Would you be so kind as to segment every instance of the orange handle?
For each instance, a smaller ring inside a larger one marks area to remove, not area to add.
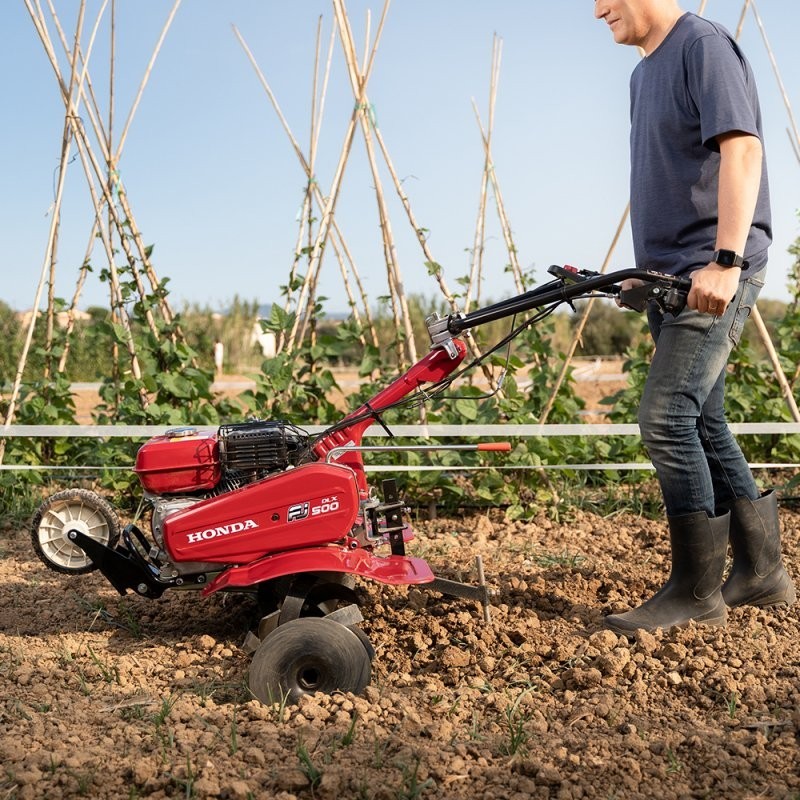
[[[510,442],[489,442],[485,443],[481,443],[477,445],[477,450],[482,451],[499,451],[506,452],[511,451],[512,448]]]

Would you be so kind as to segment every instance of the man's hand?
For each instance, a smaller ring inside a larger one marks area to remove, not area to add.
[[[687,307],[702,313],[707,313],[717,316],[722,316],[737,290],[741,271],[738,267],[722,267],[713,262],[691,274],[692,286],[687,298]]]

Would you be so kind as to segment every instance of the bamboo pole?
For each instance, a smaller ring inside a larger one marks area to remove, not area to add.
[[[56,224],[49,268],[49,276],[47,282],[47,302],[45,344],[45,356],[43,374],[44,380],[49,380],[52,372],[51,365],[52,360],[51,355],[53,347],[55,320],[55,280],[58,245],[58,239],[60,228],[60,212]],[[64,125],[64,135],[68,139],[70,135],[68,126]]]
[[[322,17],[318,19],[312,86],[311,119],[309,140],[308,163],[310,176],[307,182],[300,222],[300,228],[295,258],[292,267],[293,272],[301,256],[300,246],[304,231],[307,237],[307,248],[305,252],[311,254],[314,240],[313,211],[313,189],[318,138],[318,132],[321,126],[321,119],[317,113],[317,83],[319,75],[319,64]],[[312,347],[316,342],[316,319],[315,310],[318,281],[316,276],[309,278],[308,289],[308,298],[305,308],[298,308],[297,313],[311,318],[311,341]],[[326,79],[322,94],[327,91],[327,81],[334,42],[334,32],[332,28],[326,70]],[[338,260],[345,286],[350,288],[343,262]],[[281,331],[281,339],[285,335],[285,331]],[[308,323],[304,320],[304,326]]]
[[[93,130],[97,134],[100,130],[105,135],[101,120],[101,114],[88,69],[88,65],[79,47],[77,51],[81,64],[86,70],[86,90],[82,92],[82,99]],[[69,65],[72,64],[71,51],[52,0],[48,0],[50,14]],[[85,266],[91,254],[91,246],[87,251],[79,276],[78,286],[81,290],[84,282],[80,279],[85,278]],[[114,288],[109,283],[110,302],[112,321],[115,316],[114,311]],[[98,234],[99,214],[96,210],[96,218],[92,227],[92,235]],[[67,324],[71,333],[74,322],[74,305],[73,303],[72,318]],[[118,349],[115,341],[113,345],[115,363],[118,356]],[[39,8],[42,27],[46,27],[43,14]],[[77,290],[73,298],[76,304],[81,292]],[[105,139],[99,137],[101,148],[105,146]],[[55,65],[56,61],[54,53],[50,62]],[[63,353],[61,363],[65,365],[66,361]],[[91,235],[89,244],[94,244]],[[67,346],[65,353],[69,352]]]
[[[111,153],[113,138],[114,107],[115,103],[115,68],[116,46],[116,0],[111,0],[110,39],[109,72],[109,99],[108,116],[107,139],[107,149]]]
[[[749,0],[751,8],[766,48],[770,63],[776,78],[786,112],[789,117],[789,123],[794,134],[794,143],[796,147],[800,146],[800,136],[792,109],[792,105],[789,101],[789,96],[783,83],[776,59],[771,46],[757,7],[755,0]]]
[[[407,361],[414,364],[417,360],[417,352],[411,317],[402,281],[397,255],[397,251],[382,183],[376,157],[372,131],[378,128],[372,108],[365,92],[361,110],[361,126],[370,168],[374,181],[384,253],[391,296],[395,297],[400,309],[402,327],[405,333],[406,341]],[[348,27],[350,56],[352,69],[351,78],[357,78],[359,88],[363,78],[358,75],[354,41]],[[363,69],[366,69],[367,50],[365,48]],[[367,38],[369,34],[369,16],[367,26]],[[384,15],[388,7],[388,0],[384,8]],[[403,352],[402,345],[398,349],[398,353]],[[399,364],[404,364],[402,357]]]
[[[98,175],[99,167],[86,141],[78,137],[76,141],[78,151],[89,185],[90,194],[95,210],[100,237],[103,244],[108,262],[113,311],[115,307],[124,332],[125,345],[130,359],[132,375],[139,382],[142,376],[130,321],[125,305],[111,240],[111,231],[106,229],[101,223],[102,205],[97,195],[91,175],[92,169]],[[140,386],[138,390],[143,409],[148,406],[149,402],[145,389]],[[107,195],[106,200],[109,212],[116,215],[116,209]],[[108,187],[102,182],[100,186],[104,193],[108,193]],[[152,316],[148,316],[148,322],[152,324]]]
[[[410,224],[424,255],[430,274],[434,277],[445,300],[453,313],[460,311],[454,295],[447,284],[441,266],[430,249],[426,234],[426,230],[418,221],[413,211],[410,200],[404,189],[403,182],[396,169],[380,128],[374,127],[373,132],[401,203],[406,212]],[[473,357],[480,357],[481,353],[473,337],[468,337],[465,341],[468,348]],[[495,379],[488,364],[482,363],[480,368],[491,386]],[[363,299],[364,305],[366,309],[374,342],[378,344],[366,299]],[[365,104],[369,107],[369,96],[365,94]],[[356,277],[360,290],[361,288],[360,280]],[[362,288],[362,299],[364,294]]]
[[[492,168],[490,157],[494,120],[494,109],[496,94],[496,84],[501,48],[496,33],[493,38],[492,57],[492,65],[490,78],[488,127],[487,136],[488,144],[484,149],[484,162],[482,174],[477,217],[472,251],[469,277],[464,304],[464,311],[468,312],[474,296],[475,302],[480,304],[483,256],[485,245],[486,206],[488,193],[489,175]]]
[[[81,98],[84,102],[88,113],[95,113],[99,119],[101,115],[98,102],[95,95],[91,76],[87,69],[85,85],[82,89],[82,93]],[[64,52],[69,62],[71,58],[71,49],[60,23],[54,4],[54,0],[47,0],[51,18],[55,26],[58,37],[61,42]],[[40,18],[43,26],[47,26],[39,4],[39,0],[35,1],[40,14]],[[81,63],[81,67],[85,66],[80,46],[78,47],[78,53]],[[87,99],[87,93],[91,102],[90,104]]]
[[[789,98],[782,79],[773,50],[768,40],[762,20],[756,6],[755,0],[748,0],[760,32],[770,60],[787,113],[794,136],[794,142],[800,148],[800,132],[796,123]]]
[[[105,134],[100,117],[100,111],[89,81],[90,104],[84,94],[84,100],[92,127],[100,144],[102,156],[108,165],[108,171],[113,180],[113,185],[117,190],[117,195],[144,270],[152,289],[157,293],[159,307],[165,320],[169,324],[173,323],[174,316],[168,298],[158,291],[160,283],[153,267],[131,209],[118,172],[118,165],[129,131],[158,55],[179,7],[181,0],[175,0],[170,13],[162,29],[138,88],[136,96],[127,117],[123,131],[116,149],[112,151],[110,135]],[[64,39],[52,1],[48,0],[53,18],[63,44]],[[174,331],[178,338],[185,339],[182,331],[178,325]],[[125,238],[125,230],[119,229],[120,238]]]
[[[485,151],[491,165],[490,176],[500,222],[508,254],[516,291],[521,294],[525,289],[523,274],[519,262],[517,249],[514,243],[511,227],[506,213],[501,191],[489,149],[490,145],[482,124],[476,104],[473,99],[473,108],[481,135]]]
[[[89,241],[79,273],[68,314],[63,351],[59,361],[59,373],[64,371],[71,347],[71,336],[74,329],[77,306],[87,277],[88,267],[98,231],[98,222],[96,217],[89,237]],[[86,77],[86,90],[81,95],[88,114],[95,119],[100,120],[100,110],[94,91],[90,75],[87,70]],[[69,62],[71,54],[65,35],[52,0],[48,0],[49,10],[64,52]],[[118,356],[118,348],[115,341],[112,346],[115,369]],[[78,53],[81,59],[81,64],[85,65],[81,51],[79,46]],[[44,26],[44,18],[41,14],[42,23]]]
[[[290,311],[293,294],[293,288],[298,265],[302,257],[302,247],[303,239],[307,235],[309,239],[309,249],[313,243],[312,207],[313,197],[312,184],[314,180],[315,142],[315,136],[317,121],[316,113],[317,99],[317,87],[319,64],[322,15],[318,19],[316,35],[314,66],[312,73],[311,111],[310,128],[310,139],[308,159],[308,168],[310,175],[307,180],[302,206],[299,216],[298,232],[287,287],[287,295],[284,307],[285,312]],[[282,351],[286,332],[282,328],[278,333],[276,344],[276,348],[278,352]],[[300,313],[301,309],[297,308],[295,313]],[[309,305],[314,301],[310,298]]]
[[[740,16],[735,35],[735,40],[738,41],[741,35],[746,17],[747,12],[750,4],[750,0],[745,0]]]
[[[309,167],[312,175],[315,173],[317,132],[321,125],[321,118],[318,120],[316,107],[321,27],[322,19],[320,15],[318,23],[315,58],[312,87],[312,108],[309,141]],[[316,301],[318,285],[318,272],[312,280],[309,289],[309,295],[305,313],[310,318],[311,335],[310,340],[313,348],[317,341]],[[307,245],[310,253],[314,242],[313,225],[313,192],[311,188],[313,178],[308,181],[305,195],[307,202]],[[348,283],[346,272],[342,272],[345,287]],[[335,38],[332,29],[331,42],[331,52]],[[343,270],[343,263],[339,261],[340,270]],[[328,54],[332,56],[332,52]]]
[[[84,70],[86,75],[85,83],[81,87],[81,93],[76,104],[76,109],[83,100],[85,110],[93,131],[103,130],[102,115],[94,91],[88,67],[88,59],[84,59],[80,45],[77,51],[80,68]],[[48,4],[53,23],[67,61],[67,66],[72,68],[72,52],[52,0],[48,0]],[[43,14],[39,5],[39,0],[35,0],[40,14],[43,31],[47,29]],[[58,63],[51,41],[50,46],[53,53],[52,57],[53,63]],[[99,142],[104,145],[102,138]]]
[[[131,126],[156,61],[168,32],[180,6],[182,0],[174,0],[171,10],[166,20],[150,58],[139,86],[133,103],[130,109],[119,140],[115,154],[115,161],[118,160],[127,138]]]
[[[795,422],[800,422],[800,411],[793,395],[792,388],[782,368],[777,354],[768,331],[760,313],[757,313],[757,307],[753,306],[752,318],[761,336],[771,362],[783,396],[787,404]]]
[[[117,176],[116,183],[118,199],[128,221],[131,235],[136,245],[144,270],[152,289],[156,292],[161,313],[168,325],[172,324],[175,316],[167,298],[160,290],[160,283],[128,201],[126,192],[118,175],[118,165],[129,131],[145,89],[149,81],[154,65],[179,8],[181,0],[174,0],[171,10],[163,26],[138,88],[136,97],[131,107],[110,166],[113,174]],[[175,326],[175,334],[182,340],[186,339],[180,326]]]
[[[348,300],[348,304],[359,329],[358,339],[364,347],[367,345],[367,337],[365,332],[365,328],[372,331],[373,336],[370,341],[373,346],[378,347],[378,343],[377,336],[374,330],[374,325],[371,319],[369,321],[369,327],[364,325],[358,307],[357,302],[352,290],[349,280],[345,280],[344,285]],[[340,244],[339,238],[335,231],[336,230],[332,230],[329,240],[341,272],[343,276],[347,276],[347,270],[343,248]]]
[[[399,177],[391,158],[380,128],[376,127],[374,131],[375,138],[379,145],[382,155],[392,179],[399,198],[405,210],[413,230],[422,249],[424,257],[429,265],[438,265],[429,247],[424,227],[419,224],[413,212],[408,196],[404,190],[402,181]],[[435,269],[431,274],[435,278],[444,297],[453,312],[459,311],[454,297],[446,283],[441,269]]]
[[[48,269],[52,262],[56,239],[70,150],[71,138],[69,134],[71,127],[69,117],[76,112],[75,100],[77,87],[80,81],[77,72],[74,61],[67,90],[67,117],[64,124],[64,130],[56,194],[45,255],[35,296],[31,315],[10,396],[4,426],[9,429],[13,419],[36,323],[37,314]],[[77,49],[83,27],[86,0],[81,0],[77,18],[74,47]],[[3,460],[7,441],[5,437],[0,439],[0,464]],[[36,26],[38,21],[29,0],[25,0],[26,6]]]
[[[427,263],[430,274],[434,277],[445,300],[453,313],[458,313],[460,310],[453,294],[450,290],[445,279],[441,266],[435,258],[429,246],[424,227],[419,224],[414,213],[408,196],[403,187],[403,182],[400,178],[395,168],[380,128],[374,128],[375,138],[379,145],[382,156],[389,172],[402,205],[406,212],[410,224],[415,234]],[[465,342],[472,356],[476,358],[480,357],[481,353],[473,337],[466,337]],[[481,369],[489,384],[493,385],[495,380],[490,367],[482,362]]]
[[[361,311],[363,311],[369,338],[373,346],[378,347],[379,343],[376,327],[369,305],[367,294],[352,254],[338,224],[334,218],[331,222],[331,231],[329,240],[340,264],[340,268],[345,275],[352,274],[361,300]],[[348,280],[344,283],[354,316],[359,323],[361,322],[360,312],[357,306],[357,302],[353,294]],[[365,340],[366,336],[360,337]]]
[[[332,220],[332,235],[330,240],[336,256],[351,309],[357,322],[361,325],[362,321],[356,300],[353,294],[347,269],[347,263],[359,289],[371,342],[377,347],[377,336],[364,289],[356,266],[342,233],[335,220]],[[233,30],[246,53],[282,124],[299,159],[307,178],[307,186],[306,197],[312,196],[323,209],[325,202],[313,173],[313,159],[307,160],[285,119],[274,95],[248,46],[234,25]],[[320,121],[312,131],[312,152],[317,153],[322,118],[327,94],[336,28],[332,28],[328,47],[325,70],[317,117]],[[290,288],[296,274],[296,267],[302,254],[300,246],[304,228],[301,224],[295,249],[295,255],[290,272],[289,284]],[[277,342],[277,349],[281,352],[285,343],[285,331],[280,331]],[[293,299],[289,288],[283,310],[288,313],[291,307]],[[311,214],[305,200],[301,212],[301,220]],[[366,337],[361,333],[361,341],[366,344]]]

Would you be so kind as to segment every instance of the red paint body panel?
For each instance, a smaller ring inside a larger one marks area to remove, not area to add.
[[[337,464],[309,463],[266,478],[237,490],[200,502],[183,511],[171,515],[164,521],[164,545],[171,558],[177,562],[192,561],[233,564],[245,564],[271,553],[331,543],[340,540],[349,533],[360,510],[358,488],[354,471]]]
[[[394,585],[425,584],[434,580],[434,575],[429,566],[423,559],[405,556],[395,556],[379,557],[364,549],[349,550],[330,546],[305,549],[301,552],[286,552],[264,557],[254,563],[228,569],[215,578],[203,591],[204,597],[220,590],[246,587],[286,575],[309,572],[343,572],[362,576],[385,584]]]
[[[211,489],[220,481],[221,473],[217,434],[204,432],[178,438],[165,435],[152,438],[138,450],[134,469],[144,489],[153,494],[169,494],[200,491]]]

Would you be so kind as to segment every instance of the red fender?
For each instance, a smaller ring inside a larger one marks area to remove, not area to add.
[[[201,593],[206,596],[223,589],[243,588],[286,575],[310,572],[343,572],[357,575],[390,585],[405,585],[431,583],[435,577],[428,563],[420,558],[395,555],[383,557],[377,556],[364,549],[350,550],[334,547],[317,547],[269,555],[249,564],[231,567],[218,575]]]

